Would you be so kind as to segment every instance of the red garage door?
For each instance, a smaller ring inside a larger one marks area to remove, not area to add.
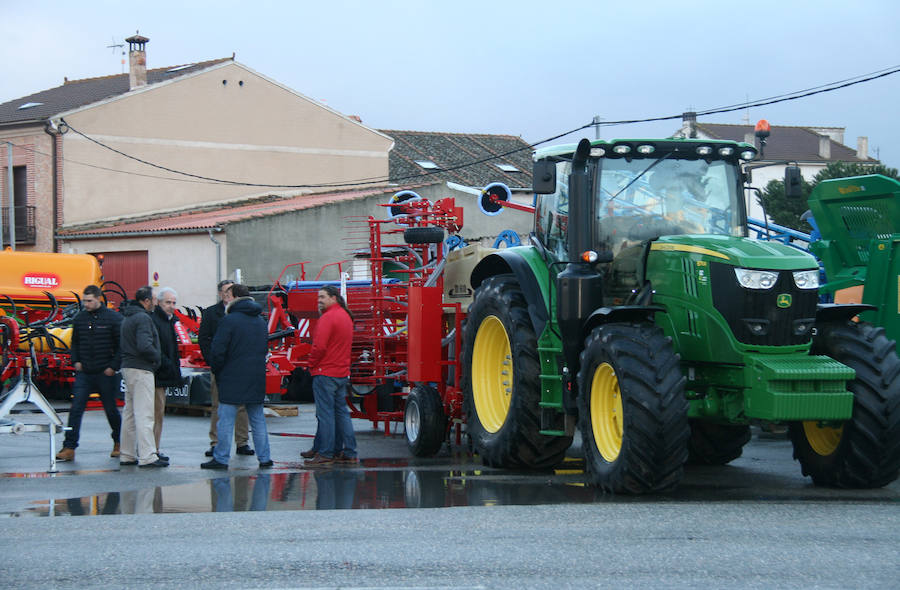
[[[137,289],[149,283],[148,268],[148,251],[97,252],[93,254],[102,260],[102,272],[105,281],[112,281],[119,284],[125,291],[129,299],[133,298]],[[115,295],[107,294],[114,303],[118,303],[118,299]]]

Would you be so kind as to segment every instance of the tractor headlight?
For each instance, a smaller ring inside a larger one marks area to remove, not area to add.
[[[797,271],[793,272],[793,276],[795,284],[799,289],[818,289],[819,285],[819,270],[807,270],[805,271]]]
[[[765,290],[772,288],[776,283],[778,279],[778,273],[769,271],[735,268],[735,272],[739,283],[743,288]]]

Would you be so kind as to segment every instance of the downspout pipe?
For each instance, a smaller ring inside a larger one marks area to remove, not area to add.
[[[209,229],[208,232],[210,240],[215,244],[216,248],[217,277],[216,281],[217,285],[222,279],[221,260],[221,243],[214,238],[212,229]]]
[[[51,225],[51,252],[58,252],[57,232],[58,226],[58,204],[59,198],[58,175],[58,160],[59,156],[58,149],[58,138],[59,132],[57,127],[53,121],[48,119],[47,123],[43,130],[51,137],[52,147],[51,151],[52,171],[52,205],[51,210],[52,214]]]

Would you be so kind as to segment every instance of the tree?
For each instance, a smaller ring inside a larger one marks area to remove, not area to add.
[[[833,162],[817,173],[810,183],[805,178],[801,180],[802,197],[795,199],[789,199],[784,196],[784,182],[780,180],[771,180],[757,197],[769,217],[774,223],[802,231],[810,231],[811,227],[799,219],[808,208],[807,201],[810,194],[818,183],[825,180],[872,174],[880,174],[900,181],[900,174],[897,169],[887,167],[879,163],[874,164],[855,162]]]

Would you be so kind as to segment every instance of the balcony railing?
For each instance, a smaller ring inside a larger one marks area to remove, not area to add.
[[[35,243],[36,239],[35,214],[35,206],[14,206],[15,243],[23,245],[31,245]],[[3,245],[9,245],[9,208],[3,207],[0,216],[2,219],[2,227],[0,227],[0,234],[2,237]]]

